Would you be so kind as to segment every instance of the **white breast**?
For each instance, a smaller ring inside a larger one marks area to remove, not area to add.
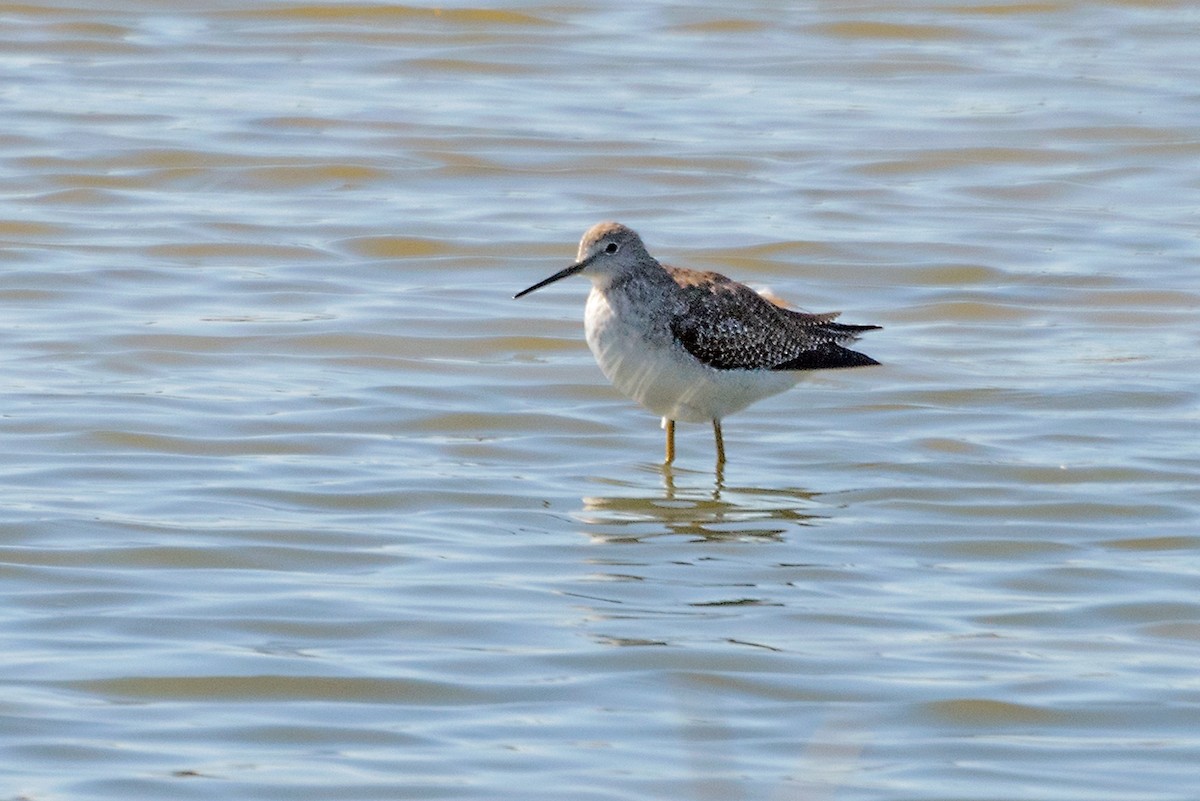
[[[609,293],[593,288],[588,298],[585,314],[585,326],[587,342],[603,372],[620,392],[634,399],[655,414],[667,419],[685,422],[704,422],[725,417],[760,399],[783,391],[795,385],[800,376],[790,371],[744,370],[715,370],[698,361],[679,346],[662,323],[662,309],[657,320],[649,316],[644,304],[630,303],[619,293]]]

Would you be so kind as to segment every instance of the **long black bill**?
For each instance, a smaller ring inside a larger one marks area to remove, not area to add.
[[[512,297],[518,299],[524,296],[559,280],[576,274],[580,272],[591,263],[591,258],[576,263],[525,289],[519,292]]]

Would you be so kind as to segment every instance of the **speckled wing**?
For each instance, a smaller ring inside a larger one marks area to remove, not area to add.
[[[668,268],[681,290],[670,324],[674,337],[687,352],[706,365],[719,370],[802,370],[852,367],[879,364],[864,354],[842,347],[841,343],[854,341],[861,332],[879,327],[870,325],[849,325],[833,322],[837,314],[811,314],[783,308],[768,301],[749,288],[720,274]]]

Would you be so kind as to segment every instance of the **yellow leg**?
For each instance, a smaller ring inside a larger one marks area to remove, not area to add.
[[[716,447],[717,461],[717,466],[720,467],[724,465],[726,460],[725,455],[721,425],[719,419],[713,419],[713,427]]]
[[[666,431],[666,443],[665,464],[669,465],[674,461],[675,455],[675,444],[674,440],[675,428],[675,421],[664,419],[664,427]]]

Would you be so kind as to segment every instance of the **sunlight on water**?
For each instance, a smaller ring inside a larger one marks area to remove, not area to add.
[[[1200,628],[1195,353],[1200,251],[1194,224],[1197,10],[1174,3],[972,3],[679,6],[211,4],[198,10],[131,2],[0,7],[1,142],[0,257],[5,340],[0,565],[7,611],[0,623],[0,798],[903,799],[1193,800],[1200,752],[1194,693]],[[564,281],[519,304],[512,294],[572,262],[582,231],[605,218],[630,224],[666,262],[726,273],[806,309],[884,325],[866,349],[882,367],[821,373],[724,421],[726,469],[714,471],[711,426],[679,425],[675,466],[663,469],[659,421],[608,386],[582,339],[585,281]]]

